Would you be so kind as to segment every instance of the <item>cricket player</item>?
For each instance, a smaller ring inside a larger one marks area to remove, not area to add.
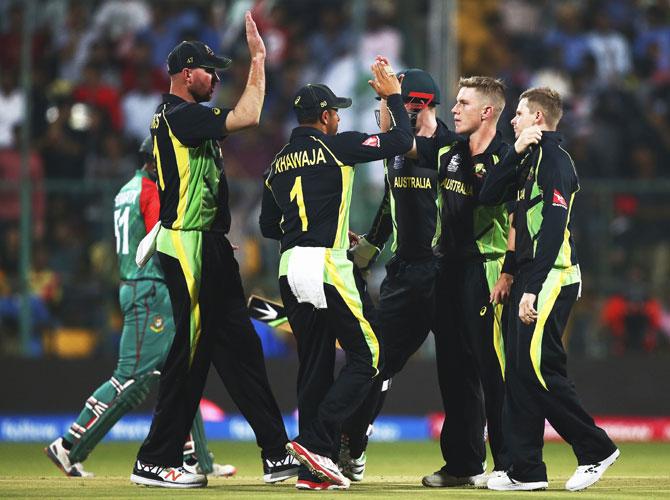
[[[288,440],[281,415],[268,381],[261,344],[248,315],[238,264],[227,236],[232,218],[228,204],[228,187],[222,160],[221,141],[230,134],[258,125],[265,93],[265,47],[250,13],[245,13],[246,36],[251,59],[247,84],[234,109],[210,108],[199,103],[210,101],[219,78],[216,71],[229,67],[231,60],[216,55],[207,45],[197,41],[183,41],[168,54],[167,67],[170,78],[170,90],[156,110],[151,125],[153,151],[157,164],[161,225],[156,237],[156,247],[169,293],[175,322],[176,334],[161,374],[156,408],[149,433],[138,453],[130,479],[137,484],[170,488],[194,488],[207,486],[207,476],[182,469],[181,448],[197,410],[209,370],[213,364],[232,398],[254,431],[260,448],[265,482],[277,482],[298,474],[298,463],[284,450]]]
[[[384,351],[384,365],[369,395],[356,413],[344,425],[338,464],[344,475],[353,481],[362,481],[365,472],[368,429],[380,411],[392,379],[404,366],[425,340],[432,327],[435,311],[435,288],[438,269],[433,247],[438,243],[440,231],[438,194],[437,161],[430,143],[448,131],[447,126],[436,117],[436,107],[440,102],[440,91],[430,74],[415,67],[398,74],[401,84],[401,95],[414,132],[417,154],[413,158],[408,155],[398,155],[384,160],[385,178],[385,193],[369,232],[357,238],[357,243],[351,250],[355,264],[363,270],[368,269],[392,234],[392,256],[386,265],[386,276],[381,285],[377,320]],[[382,132],[388,129],[388,109],[385,101],[381,100],[379,119]]]
[[[69,477],[90,477],[94,475],[84,470],[82,463],[118,420],[141,403],[156,384],[175,333],[173,317],[161,267],[156,256],[140,269],[135,262],[135,251],[140,241],[158,222],[159,201],[156,183],[156,165],[153,157],[151,137],[146,137],[139,151],[145,163],[115,197],[114,228],[121,283],[119,297],[124,320],[117,367],[111,378],[100,386],[87,400],[83,410],[64,436],[58,438],[45,449],[45,454]],[[216,476],[231,476],[236,472],[233,466],[213,463],[207,449],[202,418],[199,411],[193,422],[191,433],[184,447],[184,465],[189,469]]]
[[[509,457],[507,473],[488,479],[488,488],[501,491],[536,490],[548,488],[546,467],[542,459],[545,418],[572,447],[579,465],[564,487],[570,491],[583,490],[596,482],[621,453],[605,432],[597,426],[578,400],[574,385],[567,376],[566,356],[561,339],[572,307],[580,295],[581,275],[571,230],[572,208],[580,184],[573,161],[561,144],[563,136],[555,130],[562,116],[562,103],[559,93],[549,88],[532,88],[522,93],[512,122],[517,140],[504,160],[490,171],[479,194],[480,201],[493,205],[515,196],[517,201],[514,220],[516,232],[515,247],[517,271],[512,288],[506,347],[506,388],[504,418],[504,431]]]
[[[279,277],[280,292],[298,347],[299,362],[298,387],[299,434],[286,449],[317,477],[299,477],[297,487],[303,489],[348,488],[350,483],[332,460],[338,449],[342,424],[358,407],[367,394],[379,369],[381,352],[377,336],[370,322],[370,311],[366,306],[364,283],[354,272],[353,263],[346,254],[349,247],[348,228],[350,200],[356,164],[395,156],[410,150],[413,141],[409,119],[403,107],[400,84],[396,76],[388,71],[388,67],[376,61],[373,67],[374,80],[369,82],[380,97],[387,99],[392,125],[389,132],[370,135],[358,132],[337,133],[339,121],[338,110],[351,106],[351,99],[338,97],[325,85],[311,84],[300,89],[293,100],[299,124],[292,132],[290,140],[275,157],[266,176],[260,224],[263,235],[281,241],[281,254]],[[336,379],[333,379],[336,338],[346,354],[346,362]]]
[[[502,426],[502,407],[504,394],[503,303],[508,295],[513,277],[504,262],[507,256],[510,207],[504,204],[483,207],[478,200],[478,193],[488,173],[505,155],[509,146],[503,142],[495,127],[505,104],[503,82],[489,77],[460,78],[456,102],[451,111],[454,118],[455,132],[439,138],[435,153],[438,162],[441,205],[441,225],[439,273],[436,295],[437,311],[434,327],[439,382],[446,416],[440,440],[445,465],[439,470],[423,478],[422,483],[429,487],[449,487],[467,485],[485,487],[488,479],[484,466],[486,455],[484,429],[486,423],[494,465],[492,475],[502,474],[506,467]]]

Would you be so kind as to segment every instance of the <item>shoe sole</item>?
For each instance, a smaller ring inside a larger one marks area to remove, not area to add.
[[[547,482],[531,482],[529,483],[518,483],[497,488],[498,487],[494,487],[488,486],[488,489],[496,491],[538,491],[545,490],[549,487]]]
[[[265,474],[263,477],[263,481],[268,484],[272,484],[278,482],[284,481],[290,478],[298,475],[299,471],[299,466],[295,466],[294,468],[288,469],[279,473],[271,474]]]
[[[435,488],[457,488],[467,486],[472,486],[475,484],[469,481],[457,482],[459,483],[441,484],[433,483],[425,477],[422,480],[422,484],[424,487]]]
[[[207,486],[207,482],[199,483],[174,483],[165,481],[146,478],[142,476],[137,475],[133,473],[130,477],[131,482],[140,485],[154,487],[158,487],[178,489],[183,489],[202,488]]]
[[[296,489],[301,490],[321,491],[328,490],[337,490],[348,489],[343,486],[330,483],[326,484],[313,482],[304,480],[296,483]]]
[[[71,475],[67,472],[55,453],[51,450],[49,446],[48,446],[43,449],[43,450],[46,456],[68,477],[79,477],[77,476],[73,476]]]
[[[321,467],[313,460],[309,451],[296,442],[289,442],[286,446],[286,451],[295,458],[321,480],[331,482],[337,485],[344,486],[348,486],[342,477],[335,476],[334,474]]]
[[[573,492],[577,491],[581,491],[591,486],[600,480],[608,468],[616,462],[620,455],[620,451],[618,448],[614,453],[602,461],[601,464],[604,464],[605,466],[601,473],[590,482],[587,484],[583,485],[573,488],[568,488],[566,484],[566,490]]]

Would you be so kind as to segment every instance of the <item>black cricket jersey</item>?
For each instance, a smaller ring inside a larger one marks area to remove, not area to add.
[[[225,122],[230,109],[212,108],[196,103],[188,102],[173,94],[163,94],[163,101],[158,107],[152,121],[151,130],[153,141],[153,152],[157,167],[160,202],[160,219],[163,227],[176,230],[192,230],[228,232],[231,220],[228,204],[228,187],[223,168],[223,161],[219,141],[225,138]]]
[[[552,269],[567,270],[579,265],[571,229],[571,217],[574,198],[579,189],[579,182],[573,160],[561,144],[562,136],[559,132],[543,131],[540,143],[536,146],[531,146],[524,155],[518,155],[512,147],[498,167],[490,174],[481,191],[480,198],[483,203],[495,203],[516,196],[516,209],[514,213],[514,226],[516,230],[515,250],[517,266],[526,277],[525,292],[538,294]],[[579,276],[578,271],[572,275]]]
[[[507,247],[507,237],[509,229],[509,205],[485,206],[479,203],[478,195],[488,171],[503,158],[510,147],[502,141],[499,131],[484,152],[472,157],[470,152],[468,139],[450,132],[439,141],[437,154],[441,204],[441,224],[440,253],[447,259],[459,259],[482,258],[486,260],[498,259],[505,254]]]
[[[366,239],[375,246],[381,247],[393,232],[392,252],[404,260],[423,260],[433,256],[433,247],[437,244],[440,234],[438,191],[437,157],[433,154],[435,150],[435,142],[449,132],[445,123],[438,119],[437,129],[433,137],[416,137],[417,151],[417,160],[400,155],[385,160],[385,193],[371,228],[366,235]]]
[[[388,97],[388,106],[394,126],[389,132],[370,135],[358,132],[345,132],[334,135],[327,135],[312,127],[300,126],[293,130],[289,141],[276,156],[266,174],[260,222],[262,234],[267,237],[281,240],[281,252],[296,246],[348,249],[349,212],[355,164],[378,160],[407,152],[412,146],[411,126],[400,95],[396,94]]]

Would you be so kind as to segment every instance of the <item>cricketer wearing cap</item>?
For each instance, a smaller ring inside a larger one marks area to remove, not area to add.
[[[436,117],[436,106],[441,102],[439,89],[429,73],[415,68],[400,73],[402,98],[414,130],[418,150],[422,153],[416,158],[399,155],[384,159],[385,189],[382,201],[369,231],[358,238],[357,243],[351,250],[355,264],[362,269],[367,269],[391,235],[393,255],[386,265],[386,276],[381,285],[377,320],[384,351],[384,365],[369,395],[354,416],[344,424],[338,465],[346,476],[355,481],[363,480],[366,459],[367,429],[379,412],[393,376],[398,373],[425,340],[432,326],[435,307],[434,296],[437,273],[437,259],[433,252],[440,233],[436,159],[427,145],[447,132],[447,126]],[[380,120],[381,131],[388,129],[388,115],[386,102],[381,99]]]
[[[117,366],[111,378],[100,386],[86,401],[85,406],[66,434],[52,442],[45,450],[46,455],[69,477],[87,477],[93,474],[84,471],[82,463],[117,421],[142,402],[156,384],[174,337],[175,330],[168,292],[157,255],[140,268],[135,263],[135,249],[141,240],[157,223],[159,215],[159,198],[156,183],[156,166],[153,158],[151,137],[146,137],[140,148],[144,163],[131,180],[123,186],[114,199],[114,226],[120,278],[119,300],[124,319]],[[212,463],[206,443],[202,418],[198,410],[184,449],[184,464],[207,474],[229,476],[235,473],[235,467]],[[196,467],[196,456],[201,458]]]
[[[370,323],[363,282],[355,278],[353,264],[346,254],[349,247],[348,227],[351,192],[356,164],[391,157],[408,151],[413,146],[410,123],[400,95],[400,84],[394,74],[390,76],[379,62],[373,68],[375,80],[370,83],[381,97],[387,98],[393,127],[389,132],[371,135],[358,132],[337,133],[339,120],[338,109],[350,106],[352,100],[336,97],[328,87],[321,85],[306,85],[295,95],[294,108],[300,125],[292,131],[290,141],[277,154],[266,176],[260,224],[263,235],[281,241],[279,287],[288,317],[298,344],[299,366],[298,382],[299,436],[286,448],[316,475],[338,487],[345,488],[350,484],[332,460],[339,443],[339,430],[343,422],[360,404],[378,373],[381,353],[377,337]],[[346,354],[346,363],[334,381],[333,376],[336,338]]]
[[[219,143],[226,135],[258,124],[265,91],[265,48],[251,15],[246,12],[246,36],[252,59],[247,85],[237,105],[231,110],[205,107],[198,103],[210,100],[218,79],[215,70],[227,68],[231,61],[215,55],[210,48],[200,42],[182,42],[168,55],[168,69],[171,81],[170,91],[156,110],[151,127],[154,156],[157,162],[161,228],[157,237],[157,250],[169,292],[176,328],[175,338],[161,374],[157,405],[149,434],[140,449],[131,477],[132,482],[145,485],[180,488],[206,486],[206,476],[181,469],[181,447],[197,409],[211,363],[215,366],[229,393],[253,429],[262,452],[265,481],[272,482],[285,479],[298,472],[284,448],[287,438],[282,419],[268,382],[261,345],[248,316],[238,265],[226,235],[230,226],[227,182],[224,174]]]
[[[562,337],[572,306],[578,298],[581,286],[581,275],[571,229],[574,199],[580,187],[573,160],[562,145],[562,136],[556,129],[562,115],[562,102],[559,94],[550,88],[533,88],[522,93],[512,122],[517,140],[502,162],[491,170],[478,195],[483,203],[494,204],[516,197],[517,203],[515,212],[517,273],[512,289],[506,347],[507,359],[504,430],[510,458],[507,474],[488,480],[488,488],[502,491],[545,489],[548,485],[546,467],[542,459],[545,418],[572,447],[578,461],[578,468],[564,486],[571,491],[582,490],[596,482],[619,455],[619,451],[603,429],[599,428],[580,403],[573,383],[568,379]]]

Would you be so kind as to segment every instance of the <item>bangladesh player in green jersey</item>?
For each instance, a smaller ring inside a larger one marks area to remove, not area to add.
[[[121,283],[119,297],[124,320],[117,367],[110,379],[105,382],[88,398],[82,411],[68,431],[45,448],[45,454],[69,477],[90,477],[94,475],[84,470],[82,463],[105,435],[122,416],[136,407],[144,400],[157,381],[174,337],[175,329],[169,295],[157,257],[152,258],[140,269],[135,262],[135,250],[142,239],[158,221],[160,205],[156,183],[156,166],[153,158],[151,137],[147,137],[139,149],[145,163],[116,195],[114,205],[114,227]],[[198,413],[194,421],[191,433],[184,447],[184,465],[209,475],[230,476],[236,472],[233,466],[213,463],[206,446],[202,416]]]

